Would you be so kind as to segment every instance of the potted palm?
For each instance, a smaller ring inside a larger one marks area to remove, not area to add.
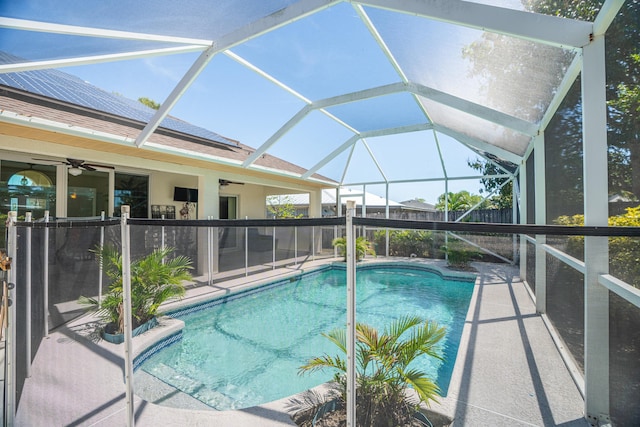
[[[363,236],[356,237],[355,246],[356,258],[358,262],[363,259],[367,254],[375,256],[376,253],[370,242]],[[346,261],[346,237],[335,238],[332,242],[332,245],[337,248],[339,252],[344,256]]]
[[[157,324],[156,317],[159,313],[160,306],[165,302],[183,297],[185,293],[184,281],[191,279],[191,260],[184,256],[170,257],[174,250],[169,247],[155,250],[146,256],[131,262],[131,301],[133,337],[149,329]],[[90,306],[107,323],[101,331],[103,338],[111,342],[118,343],[123,342],[124,322],[123,295],[122,256],[115,247],[107,245],[96,249],[97,258],[102,264],[104,273],[111,280],[108,289],[101,301],[95,298],[80,296],[79,303]]]
[[[446,330],[434,322],[426,321],[416,316],[405,316],[396,320],[381,333],[367,324],[356,323],[356,388],[356,421],[358,426],[419,426],[424,415],[419,411],[419,404],[436,401],[439,394],[439,388],[424,372],[409,366],[415,359],[424,355],[441,359],[437,344],[445,336]],[[326,355],[314,358],[299,368],[301,373],[329,368],[335,371],[334,384],[338,392],[338,399],[318,406],[312,413],[316,413],[314,425],[322,425],[320,415],[325,416],[333,410],[344,412],[347,385],[346,373],[347,361],[341,356]],[[346,330],[336,329],[324,335],[346,355]],[[414,388],[416,398],[406,393],[409,387]]]

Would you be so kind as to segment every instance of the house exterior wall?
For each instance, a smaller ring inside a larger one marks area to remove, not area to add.
[[[150,183],[149,200],[149,205],[167,205],[175,207],[176,218],[180,218],[179,213],[183,206],[183,202],[178,202],[173,200],[175,187],[198,188],[198,177],[194,176],[178,174],[166,172],[154,171],[149,174]]]

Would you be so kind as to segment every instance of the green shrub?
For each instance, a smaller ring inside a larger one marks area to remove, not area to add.
[[[446,255],[448,265],[459,268],[465,268],[469,266],[470,262],[481,257],[481,252],[470,246],[465,245],[459,242],[454,241],[441,248]]]
[[[433,234],[431,231],[415,230],[389,230],[389,255],[407,257],[414,255],[421,258],[428,258],[433,256],[432,250],[434,242]],[[386,230],[380,230],[375,232],[374,236],[374,240],[378,248],[386,246]]]
[[[629,237],[620,236],[609,238],[609,266],[611,274],[640,289],[640,238],[636,237]],[[626,213],[608,218],[608,225],[622,227],[629,226],[636,227],[640,226],[640,206],[625,209]],[[582,257],[584,246],[584,236],[570,236],[568,240],[566,252],[573,256]],[[573,216],[560,216],[553,222],[559,225],[574,226],[584,226],[584,215],[575,215]]]

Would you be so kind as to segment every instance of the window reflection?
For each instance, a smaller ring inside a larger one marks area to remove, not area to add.
[[[32,212],[34,218],[42,218],[46,210],[55,213],[56,203],[56,167],[52,166],[2,160],[0,164],[0,217],[5,217],[9,211],[16,211],[19,218],[23,218],[26,212]]]
[[[67,208],[67,217],[91,217],[100,216],[102,212],[108,213],[109,189],[109,175],[107,172],[93,171],[85,171],[80,175],[76,176],[69,174],[68,179]]]
[[[130,217],[135,218],[147,218],[149,209],[148,197],[149,177],[147,176],[122,173],[115,173],[114,203],[114,216],[120,216],[120,209],[122,205],[130,205]]]

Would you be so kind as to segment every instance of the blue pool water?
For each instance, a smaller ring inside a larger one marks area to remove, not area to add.
[[[329,371],[298,375],[298,368],[311,358],[325,354],[338,355],[340,350],[320,334],[338,327],[344,328],[346,320],[346,273],[344,269],[327,269],[298,279],[267,286],[237,298],[220,299],[208,308],[177,316],[185,322],[182,339],[147,358],[138,369],[150,374],[218,410],[238,409],[257,405],[295,394],[330,380],[334,374]],[[473,288],[473,280],[444,280],[439,274],[422,269],[386,266],[382,268],[359,269],[357,273],[357,320],[382,329],[394,319],[404,315],[416,315],[436,321],[448,331],[442,343],[443,362],[427,356],[415,363],[436,380],[444,396],[448,388],[462,330]]]

